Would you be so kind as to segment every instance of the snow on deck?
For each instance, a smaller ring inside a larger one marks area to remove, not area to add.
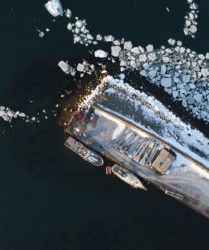
[[[103,79],[103,88],[104,86],[104,82],[108,82],[108,86],[103,94],[107,93],[108,101],[101,103],[106,109],[135,124],[161,138],[177,148],[178,148],[198,161],[206,167],[209,168],[209,141],[199,130],[191,128],[191,126],[185,123],[170,111],[160,102],[153,97],[133,88],[122,80],[115,79],[109,76]],[[132,111],[121,108],[120,101],[125,102],[126,106],[130,104]],[[99,97],[97,94],[91,102],[97,102],[97,96],[99,101]]]

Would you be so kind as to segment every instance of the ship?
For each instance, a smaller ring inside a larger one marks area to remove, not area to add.
[[[209,146],[208,139],[197,130],[184,123],[167,108],[143,92],[139,91],[133,95],[133,90],[131,86],[123,85],[119,82],[112,81],[107,79],[102,81],[98,80],[83,86],[77,90],[76,94],[69,98],[63,103],[59,119],[59,124],[63,126],[65,134],[70,136],[65,143],[66,146],[79,155],[85,160],[97,166],[111,166],[106,173],[112,173],[126,183],[138,189],[146,189],[140,180],[144,180],[147,184],[151,184],[168,195],[190,207],[209,219]]]
[[[132,187],[135,188],[139,188],[144,190],[148,190],[146,188],[138,178],[132,173],[126,169],[116,164],[112,166],[112,172],[119,178],[123,181],[128,184]]]
[[[99,167],[104,165],[104,161],[102,157],[95,152],[89,148],[87,147],[82,143],[70,136],[65,142],[65,146],[67,147],[77,154],[82,158],[92,164]]]

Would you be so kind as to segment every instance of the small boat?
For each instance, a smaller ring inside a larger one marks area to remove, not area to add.
[[[138,178],[132,173],[126,169],[116,164],[112,166],[112,172],[119,178],[123,181],[125,182],[134,188],[139,188],[144,190],[148,190],[146,188]]]
[[[72,150],[72,151],[76,153],[85,160],[91,163],[96,166],[102,166],[104,163],[103,158],[100,156],[95,152],[91,149],[86,146],[72,137],[68,137],[68,138],[65,142],[65,146]]]

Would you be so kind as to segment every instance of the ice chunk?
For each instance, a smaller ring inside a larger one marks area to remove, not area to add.
[[[82,20],[78,20],[75,22],[75,26],[79,29],[83,27],[84,26],[84,22]]]
[[[171,78],[162,78],[161,81],[161,85],[164,87],[168,87],[166,88],[171,87],[172,83],[172,82]]]
[[[139,62],[146,62],[147,58],[145,54],[141,54],[139,57]]]
[[[147,75],[145,70],[141,70],[140,73],[142,76],[146,76]]]
[[[197,31],[197,26],[195,25],[191,25],[189,29],[191,32],[192,33],[196,33]]]
[[[61,61],[58,63],[58,65],[64,73],[69,74],[69,66],[67,62]]]
[[[182,104],[183,107],[187,107],[187,103],[185,99],[183,99]]]
[[[43,38],[45,34],[44,33],[44,32],[38,29],[37,30],[40,38]]]
[[[182,42],[181,41],[177,41],[177,45],[180,46],[182,46]]]
[[[120,45],[120,43],[121,45],[120,40],[114,40],[113,43],[115,45]]]
[[[169,45],[174,46],[176,42],[176,40],[171,38],[169,40],[168,38],[168,43]]]
[[[168,63],[170,61],[169,57],[163,56],[162,60],[163,58],[163,62]]]
[[[135,47],[131,49],[131,52],[136,54],[140,54],[140,51],[138,47]]]
[[[208,69],[203,68],[201,71],[202,75],[205,77],[207,77],[209,74],[209,73]]]
[[[97,34],[96,37],[96,38],[98,41],[102,41],[103,38],[101,34]]]
[[[206,59],[209,59],[209,53],[207,51],[205,58],[206,56]]]
[[[195,89],[195,84],[194,83],[190,83],[189,85],[190,89]]]
[[[157,58],[156,54],[154,53],[156,52],[152,52],[148,54],[148,59],[152,61],[155,61]]]
[[[133,46],[131,41],[128,41],[124,43],[124,49],[129,50],[131,50]]]
[[[67,28],[70,32],[71,31],[73,27],[71,23],[68,23]]]
[[[152,78],[155,78],[157,73],[157,71],[152,69],[150,69],[148,73],[150,74],[148,75]]]
[[[165,65],[163,63],[161,66],[161,73],[163,76],[166,72],[166,70],[167,70]]]
[[[114,37],[111,35],[106,35],[108,36],[104,36],[104,41],[109,42],[110,42],[114,41]]]
[[[19,112],[19,117],[23,117],[22,118],[26,117],[26,114],[22,112],[20,114]]]
[[[83,64],[79,63],[77,66],[77,71],[81,72],[85,72],[85,66]]]
[[[72,11],[70,9],[66,9],[65,12],[65,16],[69,18],[73,17],[72,16]]]
[[[198,93],[194,95],[194,99],[198,102],[201,102],[203,95]]]
[[[48,11],[52,16],[56,17],[60,15],[62,16],[63,14],[63,9],[61,4],[59,0],[52,0],[48,1],[45,5],[45,6]]]
[[[112,46],[111,48],[111,52],[112,56],[117,57],[118,57],[121,50],[121,47],[119,46]]]
[[[139,49],[141,53],[144,53],[145,51],[143,47],[142,46],[138,46]]]
[[[185,84],[186,83],[190,82],[190,75],[184,75],[182,76],[182,80]]]
[[[102,50],[98,50],[94,52],[95,57],[102,58],[106,58],[108,55],[108,53]]]
[[[203,118],[207,117],[208,113],[209,112],[207,112],[203,110],[202,112],[201,110],[201,117]]]
[[[154,48],[153,45],[150,44],[146,46],[147,53],[148,52],[152,52]]]
[[[176,99],[176,98],[178,95],[178,91],[174,91],[172,94],[174,99]]]

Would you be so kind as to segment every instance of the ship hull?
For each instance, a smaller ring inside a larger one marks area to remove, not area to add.
[[[116,164],[112,167],[112,172],[119,178],[123,181],[128,184],[132,187],[135,188],[139,188],[144,190],[148,190],[146,188],[138,178],[133,174],[129,171]]]
[[[95,166],[97,166],[99,167],[104,165],[104,161],[102,157],[100,156],[95,152],[89,148],[87,147],[82,143],[70,136],[65,142],[65,146],[67,147],[77,154],[82,158]]]

